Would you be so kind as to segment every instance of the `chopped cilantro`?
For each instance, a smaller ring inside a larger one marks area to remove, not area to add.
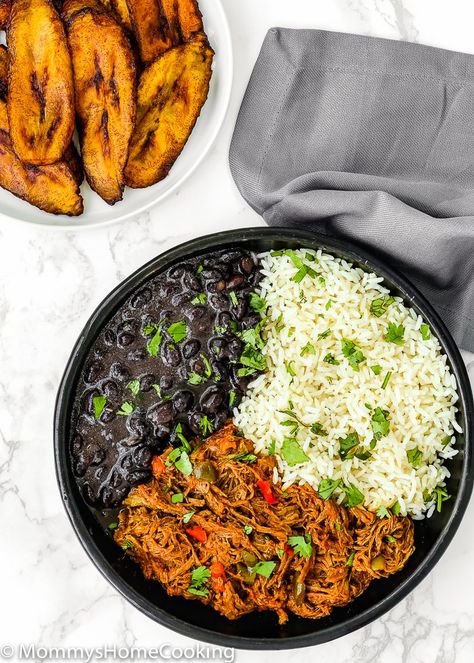
[[[211,434],[213,431],[213,424],[207,416],[208,415],[203,415],[200,419],[200,427],[203,435],[205,436]]]
[[[385,298],[379,298],[375,299],[371,302],[370,311],[371,314],[377,317],[381,317],[394,302],[394,298],[390,296]]]
[[[199,596],[208,597],[209,591],[206,586],[211,576],[211,571],[204,566],[201,566],[194,569],[192,573],[191,579],[191,583],[187,591],[192,594]]]
[[[355,556],[355,551],[352,551],[349,556],[346,562],[346,566],[348,567],[352,567],[353,565],[354,560]]]
[[[358,433],[354,431],[348,434],[345,438],[339,437],[339,454],[342,459],[349,459],[354,457],[356,450],[360,443],[360,439]]]
[[[175,431],[176,435],[180,441],[184,449],[189,452],[191,451],[191,446],[186,438],[183,433],[182,423],[181,425],[180,421],[175,427]]]
[[[180,450],[180,455],[178,459],[176,459],[174,463],[176,468],[185,476],[190,476],[192,473],[192,465],[188,453],[184,450]]]
[[[395,516],[398,516],[400,514],[401,508],[401,507],[398,501],[397,500],[391,508],[392,512]]]
[[[332,353],[327,353],[323,359],[324,362],[333,365],[340,365],[340,363],[335,357]]]
[[[229,406],[231,409],[234,405],[236,398],[236,392],[232,390],[229,394]]]
[[[265,358],[261,351],[252,346],[250,343],[247,343],[240,357],[240,363],[247,367],[253,368],[257,370],[264,370],[266,365]]]
[[[379,365],[373,365],[375,366],[371,366],[371,369],[375,375],[379,375],[381,373],[382,369],[383,368]]]
[[[275,455],[276,447],[276,441],[274,440],[272,440],[268,448],[268,455]]]
[[[359,371],[359,364],[366,360],[363,354],[357,347],[355,343],[349,339],[343,338],[341,344],[343,354],[347,358],[349,363],[354,371]]]
[[[252,567],[251,572],[261,575],[267,578],[271,576],[276,566],[276,563],[271,561],[259,561],[256,565]]]
[[[387,387],[389,381],[392,374],[392,372],[390,371],[388,371],[382,383],[381,388],[384,389]]]
[[[171,337],[175,343],[178,343],[187,337],[188,333],[187,323],[183,320],[171,324],[168,328],[168,333]]]
[[[238,454],[230,456],[233,460],[241,462],[248,464],[252,464],[256,462],[258,457],[254,454],[245,452],[245,453]]]
[[[371,425],[374,436],[376,440],[380,440],[383,437],[387,436],[389,432],[390,428],[390,423],[389,412],[377,406],[374,411],[371,418]]]
[[[191,511],[184,514],[182,519],[184,524],[188,524],[192,518],[195,513],[194,511]]]
[[[295,438],[284,438],[281,449],[281,454],[284,459],[288,464],[289,466],[293,466],[302,463],[306,462],[310,459],[308,457],[300,446]]]
[[[293,548],[295,553],[301,555],[299,556],[307,558],[311,557],[313,549],[311,543],[311,537],[307,534],[304,536],[292,536],[288,538],[288,543]]]
[[[245,525],[243,528],[243,532],[247,535],[250,535],[252,533],[253,529],[253,527],[249,525]]]
[[[317,436],[323,436],[327,435],[327,430],[323,428],[321,423],[317,422],[316,422],[311,425],[310,429],[311,433],[312,433]]]
[[[201,354],[200,356],[204,364],[205,369],[204,374],[206,378],[210,378],[212,374],[212,369],[211,365],[209,361],[205,355]]]
[[[265,300],[255,292],[251,292],[249,301],[250,307],[255,312],[263,314],[267,308],[267,304]]]
[[[344,484],[343,489],[346,494],[346,506],[350,508],[356,506],[360,504],[364,501],[364,496],[362,492],[353,484],[345,485]]]
[[[238,305],[238,299],[236,294],[234,290],[229,293],[229,297],[231,301],[233,307],[236,308]]]
[[[160,385],[156,384],[153,384],[152,387],[160,398],[161,398],[162,394]]]
[[[318,334],[318,340],[322,340],[328,337],[331,333],[331,329],[328,329],[323,332]]]
[[[423,459],[423,452],[416,445],[414,448],[409,450],[406,452],[407,458],[410,463],[415,469],[419,467]]]
[[[395,537],[391,536],[392,535],[387,535],[385,538],[388,543],[396,543],[396,541]]]
[[[452,437],[451,435],[446,435],[441,442],[443,448],[444,448],[449,444],[450,444]]]
[[[328,479],[323,479],[319,485],[318,491],[318,495],[321,499],[325,500],[330,498],[334,492],[339,486],[341,482],[341,479],[334,480]]]
[[[422,324],[420,328],[421,335],[423,340],[428,340],[432,337],[431,336],[430,328],[428,324]]]
[[[195,372],[192,372],[188,377],[188,381],[187,379],[188,384],[194,385],[198,385],[204,383],[207,379],[203,376],[202,376]]]
[[[194,305],[205,305],[207,301],[207,295],[204,293],[199,293],[195,298],[191,300],[191,304]]]
[[[182,493],[176,493],[171,496],[171,501],[173,504],[180,503],[184,501],[184,494]]]
[[[118,525],[118,522],[116,521],[109,523],[107,527],[109,530],[113,530],[117,529]]]
[[[132,542],[128,540],[124,540],[122,544],[121,543],[121,547],[123,550],[127,550],[133,547],[133,546]]]
[[[117,414],[123,416],[128,416],[134,412],[135,408],[135,407],[132,403],[127,401],[122,404],[120,409],[118,410]]]
[[[133,396],[137,396],[140,390],[140,381],[137,379],[135,379],[128,383],[127,387],[131,392]]]
[[[200,275],[204,269],[203,265],[201,264],[200,263],[196,271],[197,276],[198,275]]]
[[[395,323],[388,323],[387,331],[384,337],[386,341],[391,342],[398,345],[404,345],[404,338],[405,328],[402,324],[398,325]]]
[[[252,375],[256,372],[256,370],[258,369],[246,367],[248,368],[239,368],[237,372],[238,376],[240,377],[244,377]]]
[[[443,503],[451,498],[452,496],[447,493],[445,489],[441,487],[437,487],[436,489],[435,487],[434,493],[433,493],[436,498],[436,507],[438,512],[441,512]]]
[[[389,518],[390,516],[390,514],[387,508],[383,505],[381,505],[378,509],[376,513],[376,515],[380,518]]]
[[[292,364],[295,362],[291,361],[287,363],[286,364],[287,372],[293,377],[297,376],[296,375],[296,372],[293,367]]]
[[[107,398],[104,396],[94,396],[92,400],[93,400],[94,414],[96,420],[98,420],[100,417],[107,403]]]
[[[330,309],[331,308],[333,303],[331,299],[329,299],[326,304],[325,307],[325,309],[326,311]]]
[[[302,349],[300,353],[301,358],[302,357],[306,355],[312,355],[316,354],[316,351],[315,346],[308,342]]]
[[[147,344],[147,351],[151,356],[156,357],[158,354],[162,341],[162,327],[160,326],[155,328],[155,332],[152,338]]]

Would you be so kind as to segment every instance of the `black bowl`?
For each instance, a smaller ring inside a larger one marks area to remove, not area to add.
[[[54,424],[56,471],[63,501],[72,526],[92,561],[113,586],[135,606],[157,622],[187,636],[225,646],[253,649],[284,649],[318,644],[347,634],[379,617],[403,598],[422,580],[438,561],[456,532],[469,500],[473,484],[474,469],[472,443],[474,410],[470,385],[463,361],[454,341],[436,312],[410,282],[374,258],[342,241],[331,240],[313,233],[292,229],[253,228],[224,232],[199,238],[176,247],[154,259],[124,281],[97,308],[79,337],[68,363],[58,393]],[[444,504],[442,512],[415,524],[416,550],[403,570],[387,579],[375,581],[364,594],[346,607],[335,609],[329,617],[317,621],[292,616],[287,624],[279,626],[273,613],[252,614],[235,621],[227,620],[212,609],[198,602],[168,596],[158,583],[145,580],[138,567],[124,554],[100,525],[78,491],[71,469],[69,449],[71,414],[76,386],[83,364],[98,333],[133,291],[161,271],[184,258],[199,255],[213,249],[236,246],[255,251],[303,247],[326,250],[384,278],[386,286],[399,295],[424,317],[439,340],[457,381],[459,394],[459,421],[464,433],[457,436],[456,446],[459,452],[449,463],[451,474],[447,489],[454,497]]]

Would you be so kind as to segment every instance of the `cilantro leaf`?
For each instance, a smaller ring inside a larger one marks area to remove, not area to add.
[[[265,578],[269,578],[272,574],[276,566],[276,563],[271,561],[259,561],[256,565],[252,567],[251,572],[264,576]]]
[[[317,436],[326,436],[327,434],[327,430],[323,428],[321,423],[317,422],[316,422],[311,425],[310,429],[311,433],[312,433]]]
[[[243,528],[244,533],[248,535],[250,535],[252,533],[253,529],[253,527],[249,525],[245,525]]]
[[[162,327],[160,326],[156,328],[155,333],[147,345],[147,351],[151,356],[156,357],[158,354],[163,339],[162,334]],[[145,332],[146,334],[146,329]]]
[[[238,299],[236,294],[234,290],[229,293],[229,297],[231,301],[233,307],[236,308],[238,305]]]
[[[200,425],[201,431],[204,436],[211,434],[213,431],[213,424],[207,416],[208,415],[203,415],[200,419]]]
[[[346,506],[350,508],[356,506],[360,504],[364,501],[364,495],[354,484],[350,483],[349,485],[344,485],[343,489],[346,494]]]
[[[200,596],[207,597],[210,592],[206,586],[211,576],[211,571],[204,566],[201,566],[194,569],[192,573],[191,579],[191,583],[187,591],[192,594]]]
[[[128,383],[127,387],[131,392],[133,396],[137,396],[140,390],[140,381],[137,379],[135,379]]]
[[[192,518],[195,513],[194,511],[191,511],[184,514],[182,520],[184,524],[188,524]]]
[[[380,518],[389,518],[390,516],[390,514],[387,508],[383,505],[381,505],[378,509],[376,513],[376,515]]]
[[[284,438],[281,449],[281,454],[284,459],[288,464],[290,466],[292,466],[309,461],[309,457],[308,457],[300,446],[295,438]]]
[[[360,439],[358,433],[354,431],[348,434],[345,438],[339,437],[339,454],[342,459],[348,459],[353,458],[355,454],[355,449],[360,445]]]
[[[404,338],[405,328],[402,324],[398,325],[395,323],[389,323],[388,328],[387,326],[387,331],[384,337],[386,341],[391,342],[398,345],[403,345],[405,340]]]
[[[379,365],[373,365],[375,366],[371,366],[371,369],[375,375],[379,375],[382,370],[382,367]]]
[[[395,301],[393,297],[389,296],[389,297],[375,299],[371,302],[370,311],[371,314],[377,317],[381,317],[387,310],[391,304]]]
[[[332,365],[340,365],[340,363],[335,357],[332,353],[327,353],[323,359],[324,362],[329,364]]]
[[[176,493],[171,496],[171,501],[173,504],[180,503],[184,501],[184,494],[182,493]]]
[[[96,420],[98,420],[100,417],[107,403],[107,398],[104,396],[94,396],[92,400],[93,400],[94,414]]]
[[[198,293],[198,294],[195,298],[191,300],[191,304],[194,305],[205,305],[207,301],[207,295],[204,293]]]
[[[171,337],[175,343],[178,343],[187,337],[188,333],[187,323],[183,320],[171,324],[168,328],[168,333]]]
[[[174,462],[175,466],[183,475],[188,476],[192,475],[192,465],[188,454],[185,450],[181,450],[179,458]]]
[[[120,409],[117,412],[118,415],[124,416],[128,416],[134,412],[135,408],[135,407],[132,403],[127,401],[122,404]]]
[[[343,338],[341,344],[343,354],[347,358],[349,363],[354,371],[359,371],[359,364],[365,361],[365,357],[362,352],[359,350],[354,342],[346,338]]]
[[[390,423],[389,412],[377,406],[374,411],[371,418],[371,425],[374,436],[376,440],[380,440],[383,437],[387,436],[389,432],[390,428]]]
[[[415,469],[419,467],[423,459],[423,452],[416,445],[414,448],[409,450],[406,452],[407,458],[410,463]]]
[[[316,354],[316,351],[315,346],[308,342],[302,349],[300,353],[301,358],[302,357],[306,355],[312,355]]]
[[[428,324],[421,324],[420,330],[421,334],[423,340],[428,340],[432,337],[431,336],[430,328]]]
[[[192,372],[188,377],[188,381],[187,379],[188,384],[194,385],[198,385],[203,383],[206,382],[206,377],[202,376],[195,372]]]
[[[327,330],[323,332],[318,334],[318,340],[322,340],[328,337],[331,333],[331,329],[327,329]]]
[[[318,495],[321,499],[325,500],[330,498],[334,492],[339,486],[341,482],[341,479],[334,480],[328,479],[323,479],[319,485],[318,491]]]
[[[295,553],[298,554],[302,557],[308,558],[311,557],[313,551],[311,543],[311,537],[307,534],[304,536],[292,536],[288,538],[288,542],[293,548]]]
[[[267,308],[267,304],[265,300],[261,296],[254,292],[251,292],[249,301],[250,307],[255,312],[263,314]]]

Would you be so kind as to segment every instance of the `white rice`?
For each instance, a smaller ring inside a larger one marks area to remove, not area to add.
[[[258,291],[268,304],[267,321],[264,328],[266,371],[251,383],[241,404],[234,412],[234,422],[255,445],[258,452],[268,450],[274,444],[279,474],[285,487],[295,483],[309,483],[317,490],[322,479],[342,480],[333,495],[341,503],[346,497],[341,485],[353,484],[364,494],[364,506],[375,512],[382,505],[388,508],[398,502],[401,515],[411,514],[416,520],[433,513],[435,499],[427,499],[437,486],[443,486],[450,472],[443,462],[458,453],[453,447],[455,432],[461,432],[456,420],[456,383],[436,337],[423,340],[420,330],[424,320],[398,298],[380,318],[370,313],[370,305],[373,300],[390,294],[375,274],[366,272],[326,253],[302,250],[294,252],[303,260],[308,252],[317,258],[317,262],[307,262],[324,280],[306,275],[298,285],[293,279],[298,270],[287,255],[275,256],[266,253],[261,256],[264,277]],[[378,440],[369,460],[340,459],[340,440],[355,430],[366,449],[374,437],[371,425],[372,412],[365,405],[389,411],[390,427],[388,435]],[[301,425],[295,437],[309,460],[291,467],[279,453],[285,438],[290,438],[289,429],[280,423],[289,418],[278,411],[289,409],[291,403],[303,424],[320,423],[328,435],[316,436]],[[365,355],[365,360],[355,372],[340,349],[342,338],[351,339]],[[403,346],[383,339],[390,321],[405,327]],[[406,453],[415,447],[423,452],[423,460],[416,470],[409,461]],[[322,359],[330,352],[341,364],[333,366]],[[309,342],[317,353],[301,355],[301,350]],[[383,379],[390,370],[391,376],[386,388],[382,389]],[[319,340],[317,335],[330,329],[329,337]],[[376,364],[382,367],[378,376],[370,369]],[[442,446],[447,436],[451,437],[450,443]],[[295,375],[288,373],[289,363]]]

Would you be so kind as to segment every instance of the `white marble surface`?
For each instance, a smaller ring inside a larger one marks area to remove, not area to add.
[[[5,644],[33,643],[46,646],[157,645],[164,642],[187,644],[192,642],[153,623],[125,602],[107,583],[89,561],[72,532],[59,499],[54,472],[52,446],[52,418],[56,388],[74,340],[97,303],[116,284],[144,262],[169,247],[194,236],[218,230],[260,224],[261,220],[248,208],[233,186],[227,163],[228,146],[238,107],[267,27],[275,25],[324,28],[395,38],[402,38],[474,53],[473,23],[474,7],[469,0],[294,0],[224,0],[235,45],[235,82],[231,106],[223,131],[201,168],[177,193],[153,210],[121,225],[80,232],[42,229],[21,224],[0,227],[0,496],[1,542],[0,656],[10,652],[1,648]],[[356,663],[472,663],[474,656],[474,579],[472,564],[474,552],[474,507],[472,503],[449,550],[431,574],[409,597],[378,622],[335,642],[305,650],[275,653],[236,652],[237,661],[329,660]],[[474,357],[466,357],[474,377]]]

